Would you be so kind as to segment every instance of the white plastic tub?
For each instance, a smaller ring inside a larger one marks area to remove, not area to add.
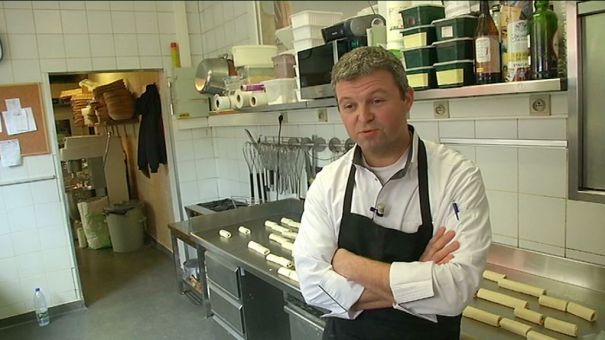
[[[303,50],[309,49],[313,47],[323,45],[324,43],[323,39],[304,39],[300,40],[294,40],[294,48],[296,52]]]
[[[304,11],[298,12],[291,15],[290,18],[293,29],[302,26],[308,25],[323,26],[323,27],[330,26],[342,20],[343,13],[341,12],[316,11],[310,10],[306,10]]]
[[[292,32],[294,40],[313,39],[323,39],[322,35],[321,30],[324,26],[309,25],[305,25],[293,29]]]
[[[273,67],[272,57],[277,55],[278,48],[274,45],[238,45],[232,47],[232,51],[235,67],[244,66],[269,67]]]
[[[269,105],[288,103],[296,102],[297,100],[295,91],[297,87],[296,78],[283,78],[281,79],[277,79],[269,80],[261,82],[265,87],[265,92],[267,96],[267,101]]]

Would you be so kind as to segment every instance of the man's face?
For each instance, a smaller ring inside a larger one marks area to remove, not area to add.
[[[413,93],[411,89],[406,92],[403,99],[393,77],[388,71],[380,70],[369,75],[360,77],[356,79],[347,81],[339,81],[335,88],[341,117],[349,135],[361,148],[365,156],[377,157],[388,156],[399,153],[405,148],[408,133],[406,116],[410,109],[413,101]]]

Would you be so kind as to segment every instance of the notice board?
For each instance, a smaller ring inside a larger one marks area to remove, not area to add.
[[[34,118],[36,124],[37,130],[13,135],[8,135],[6,126],[4,120],[2,120],[2,132],[0,132],[0,140],[5,140],[18,139],[20,144],[21,156],[46,154],[50,153],[49,144],[47,134],[46,122],[41,95],[40,86],[37,82],[30,84],[18,84],[0,85],[0,111],[6,111],[5,99],[19,98],[22,108],[31,107]]]

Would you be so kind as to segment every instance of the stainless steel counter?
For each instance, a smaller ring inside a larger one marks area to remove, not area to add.
[[[508,278],[529,284],[545,288],[549,295],[576,302],[597,310],[597,321],[591,323],[573,315],[538,305],[537,298],[507,290],[498,288],[496,283],[486,280],[482,281],[482,287],[527,300],[531,309],[559,319],[577,324],[579,328],[580,339],[594,339],[593,335],[605,330],[605,288],[603,284],[605,277],[605,268],[579,262],[498,245],[493,245],[489,256],[487,269],[507,274]],[[303,206],[301,201],[290,199],[215,214],[196,217],[171,227],[189,231],[195,241],[208,250],[216,253],[225,259],[289,294],[302,299],[298,286],[296,282],[277,274],[278,265],[267,262],[263,256],[248,249],[247,244],[251,239],[269,248],[276,255],[291,258],[290,252],[284,249],[278,244],[268,239],[268,233],[264,226],[264,220],[272,220],[278,222],[283,216],[299,221]],[[463,317],[462,331],[466,339],[512,339],[521,337],[502,329],[496,328]],[[475,298],[472,305],[514,320],[511,309]],[[558,339],[572,338],[537,326],[534,329]],[[236,230],[241,224],[252,230],[251,236],[243,236]],[[221,238],[217,231],[221,229],[229,230],[233,236],[229,239]]]

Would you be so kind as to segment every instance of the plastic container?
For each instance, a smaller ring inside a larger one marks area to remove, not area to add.
[[[271,105],[287,103],[292,103],[297,101],[295,91],[297,87],[296,78],[286,78],[284,79],[276,79],[264,81],[262,83],[265,87],[265,92],[267,96],[267,104]]]
[[[406,73],[408,81],[410,87],[414,88],[414,90],[423,90],[437,87],[437,83],[436,74],[435,70],[433,66],[429,66],[425,67],[421,67],[408,69],[407,68]]]
[[[433,20],[441,19],[445,17],[445,8],[441,5],[436,5],[424,4],[407,8],[399,12],[402,18],[404,28],[409,28],[422,25],[427,25],[431,24]]]
[[[322,27],[330,26],[341,21],[343,14],[342,12],[336,12],[320,11],[306,10],[299,12],[295,13],[290,16],[292,27],[294,29],[298,27],[307,25],[324,26]]]
[[[301,40],[294,40],[293,44],[296,52],[312,48],[313,47],[319,46],[324,44],[324,40],[322,39],[305,39]]]
[[[275,72],[277,78],[296,78],[295,65],[295,58],[293,54],[281,54],[272,58]]]
[[[272,66],[271,58],[277,54],[278,48],[274,45],[238,45],[232,47],[232,51],[234,64],[235,67],[244,66]]]
[[[33,299],[36,317],[39,326],[45,326],[50,323],[50,319],[47,305],[45,297],[40,288],[35,288]]]
[[[310,25],[300,26],[292,29],[293,40],[314,39],[323,39],[322,35],[321,30],[324,26]]]
[[[459,38],[447,40],[434,42],[433,45],[436,49],[437,58],[437,62],[446,62],[450,61],[459,60],[474,59],[474,38]]]
[[[112,246],[114,252],[130,252],[138,250],[143,245],[144,237],[144,228],[146,220],[143,211],[143,202],[133,200],[120,204],[115,204],[108,208],[104,209],[109,230]]]
[[[238,67],[237,70],[238,75],[243,78],[243,84],[256,84],[266,80],[275,79],[275,72],[272,62],[270,65],[259,67],[246,66]]]
[[[474,37],[478,22],[477,17],[470,15],[464,15],[450,18],[434,20],[433,24],[436,28],[437,40],[439,41],[458,38]]]
[[[435,69],[437,77],[437,83],[439,88],[457,87],[471,85],[475,84],[474,64],[474,60],[458,60],[442,63],[436,63],[433,65]]]
[[[423,25],[405,29],[401,33],[403,36],[403,45],[405,49],[422,47],[430,45],[436,40],[436,31],[434,25]]]
[[[422,47],[413,49],[407,49],[403,51],[405,61],[406,69],[413,68],[431,66],[436,62],[436,55],[434,46],[426,46]]]

